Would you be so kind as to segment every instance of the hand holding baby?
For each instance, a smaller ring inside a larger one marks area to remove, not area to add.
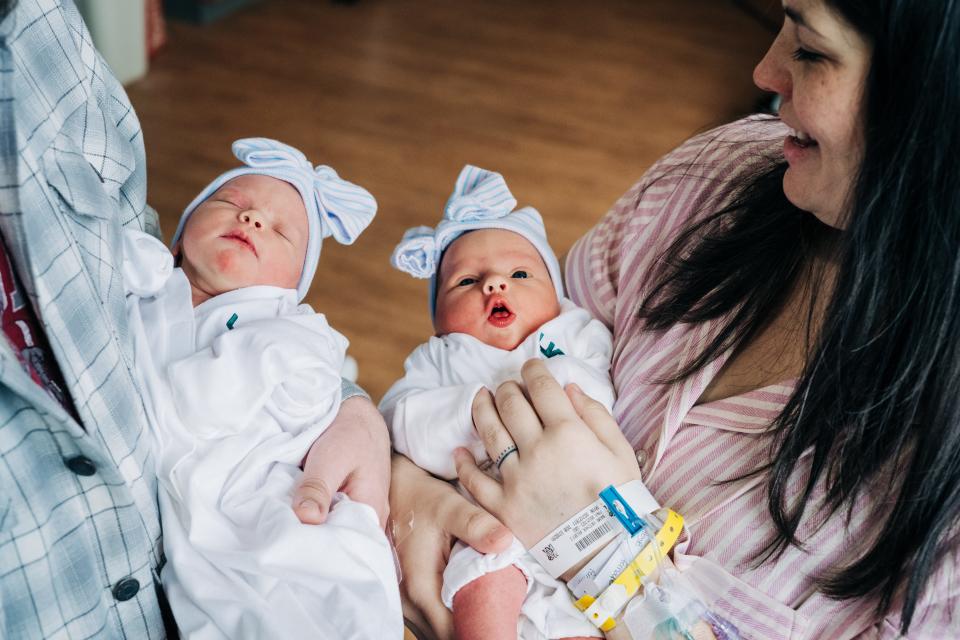
[[[500,469],[503,479],[502,484],[483,473],[469,454],[463,449],[457,451],[456,460],[460,480],[481,505],[503,522],[528,548],[595,499],[600,490],[611,484],[618,485],[640,477],[640,470],[633,450],[614,419],[600,403],[588,397],[575,384],[563,389],[550,374],[542,360],[531,360],[524,365],[522,375],[529,401],[518,384],[511,382],[501,385],[494,396],[481,391],[473,404],[473,418],[490,456],[497,456],[512,440],[518,452],[504,459]]]

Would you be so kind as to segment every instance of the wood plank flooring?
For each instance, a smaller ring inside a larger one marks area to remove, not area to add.
[[[554,248],[561,256],[656,159],[692,134],[749,112],[759,96],[750,75],[773,35],[727,0],[362,0],[351,6],[322,0],[267,0],[206,27],[171,21],[168,46],[153,61],[147,77],[127,88],[143,126],[148,162],[149,202],[159,210],[166,235],[172,233],[183,207],[212,177],[235,164],[228,145],[243,136],[270,136],[300,147],[315,163],[327,164],[374,193],[380,206],[376,221],[354,246],[343,247],[328,238],[308,301],[351,341],[350,351],[360,362],[360,381],[377,400],[401,373],[404,357],[431,333],[425,284],[390,268],[388,257],[405,229],[416,224],[435,224],[461,167],[467,163],[502,172],[521,205],[534,205],[544,216]]]

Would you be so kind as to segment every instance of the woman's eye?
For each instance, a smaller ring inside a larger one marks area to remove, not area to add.
[[[825,57],[820,54],[810,51],[799,46],[792,54],[793,59],[796,60],[806,62],[816,62],[821,60]]]
[[[518,270],[513,273],[511,277],[513,278],[517,278],[522,279],[528,278],[528,276],[527,272],[522,270]]]
[[[458,286],[469,286],[474,284],[478,281],[475,278],[467,277],[462,279],[458,282]]]

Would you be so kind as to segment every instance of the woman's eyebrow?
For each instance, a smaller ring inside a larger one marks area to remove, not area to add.
[[[801,12],[788,6],[784,6],[784,13],[789,19],[799,26],[803,26],[814,34],[822,38],[823,36],[809,25]]]

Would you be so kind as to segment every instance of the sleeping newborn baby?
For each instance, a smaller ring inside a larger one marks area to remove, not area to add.
[[[376,202],[366,190],[343,180],[328,166],[313,167],[298,150],[273,140],[257,138],[236,141],[232,149],[243,165],[218,177],[185,209],[169,251],[151,235],[125,231],[124,274],[130,327],[134,337],[135,373],[142,387],[153,439],[166,560],[161,578],[182,636],[190,639],[335,638],[401,638],[403,632],[396,573],[391,549],[373,508],[339,495],[325,524],[301,524],[291,505],[291,496],[301,472],[300,465],[311,446],[338,413],[341,396],[340,373],[348,341],[307,304],[300,304],[314,275],[324,236],[349,245],[375,216]]]

